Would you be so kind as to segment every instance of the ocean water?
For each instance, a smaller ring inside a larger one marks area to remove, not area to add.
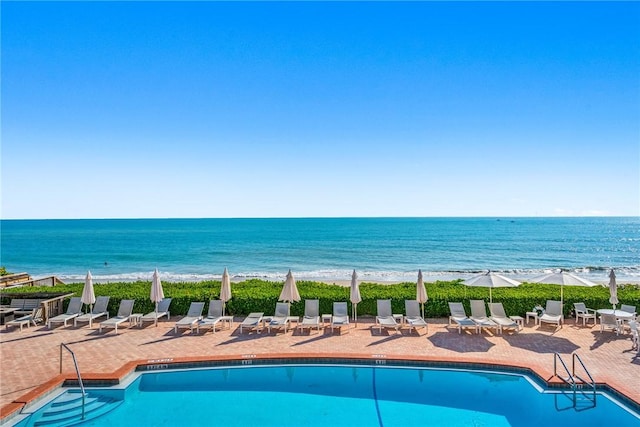
[[[515,278],[526,279],[557,268],[569,269],[599,283],[607,283],[608,268],[615,268],[619,282],[640,282],[640,217],[590,218],[326,218],[272,219],[118,219],[94,220],[0,220],[0,265],[13,272],[27,272],[37,278],[55,274],[64,281],[82,281],[89,269],[96,281],[150,280],[152,272],[157,267],[165,281],[192,281],[220,278],[225,266],[236,280],[255,277],[282,281],[289,268],[299,280],[348,281],[354,268],[362,281],[415,281],[418,269],[422,269],[426,281],[465,278],[488,269],[504,273]]]

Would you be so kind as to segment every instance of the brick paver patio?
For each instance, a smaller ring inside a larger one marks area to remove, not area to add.
[[[548,325],[541,326],[527,325],[518,335],[508,331],[499,336],[486,331],[479,335],[469,332],[458,333],[456,329],[447,327],[446,319],[427,319],[430,324],[427,334],[422,328],[419,335],[404,328],[400,334],[371,328],[373,319],[359,319],[359,323],[340,333],[331,334],[330,330],[278,333],[239,333],[239,319],[228,329],[191,335],[188,330],[173,334],[173,318],[156,326],[147,324],[142,328],[121,328],[117,336],[111,328],[99,335],[98,325],[88,328],[59,327],[49,330],[45,327],[0,329],[0,406],[4,416],[20,408],[21,402],[28,401],[43,389],[45,383],[59,384],[60,343],[66,343],[76,354],[81,372],[85,378],[120,377],[134,366],[131,362],[162,359],[185,360],[199,360],[223,357],[240,357],[250,354],[259,357],[274,355],[321,355],[379,357],[506,364],[531,368],[546,380],[553,376],[553,352],[561,353],[570,367],[572,351],[578,353],[597,383],[606,383],[640,404],[640,356],[631,349],[630,334],[617,336],[612,332],[600,333],[599,326],[589,327],[576,326],[571,318],[560,330]],[[63,356],[63,375],[71,376],[74,367],[67,352]]]

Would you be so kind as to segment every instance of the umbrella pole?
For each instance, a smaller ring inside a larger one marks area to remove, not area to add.
[[[489,290],[490,288],[490,303],[492,303],[492,289],[490,286]]]
[[[158,317],[158,303],[156,300],[155,305],[155,327],[157,327]]]
[[[227,302],[223,301],[223,308],[222,315],[225,316],[225,311],[226,303]]]
[[[422,312],[422,316],[424,319],[424,303],[421,303]]]
[[[355,324],[357,327],[357,304],[354,304],[354,316]]]
[[[564,323],[564,303],[563,290],[564,286],[565,285],[561,284],[561,318]]]

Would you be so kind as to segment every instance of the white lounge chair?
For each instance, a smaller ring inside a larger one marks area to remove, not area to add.
[[[477,333],[479,329],[477,324],[467,316],[464,307],[462,303],[458,302],[450,302],[448,303],[450,311],[449,322],[449,326],[451,326],[451,321],[455,322],[458,329],[459,333],[461,333],[462,329],[474,329]]]
[[[349,320],[347,304],[346,302],[333,302],[333,314],[331,320],[331,331],[333,332],[334,328],[338,328],[341,330],[342,326],[349,326]]]
[[[270,333],[272,328],[278,329],[283,328],[285,333],[287,332],[287,328],[289,324],[290,320],[290,308],[289,303],[282,303],[278,302],[276,305],[275,314],[270,319],[268,325],[268,332]]]
[[[470,319],[475,322],[478,326],[480,332],[484,329],[495,329],[495,333],[499,332],[500,328],[498,324],[487,316],[486,308],[484,300],[470,300],[471,312]]]
[[[92,311],[74,318],[74,327],[76,327],[79,322],[87,322],[90,329],[94,320],[104,316],[108,319],[109,318],[108,305],[110,298],[109,296],[100,296],[96,298],[96,301],[92,308]]]
[[[600,314],[600,321],[601,331],[602,333],[605,329],[609,329],[615,331],[618,336],[622,331],[622,322],[613,314]]]
[[[636,310],[636,306],[635,306],[623,304],[620,306],[620,310],[632,314],[632,317],[629,319],[621,319],[621,323],[624,330],[625,325],[628,326],[630,322],[636,320],[637,316]]]
[[[155,310],[142,316],[140,319],[141,323],[148,322],[154,322],[156,327],[159,319],[165,316],[167,317],[167,320],[170,320],[170,313],[169,309],[172,299],[173,298],[165,298],[159,302],[157,308],[157,313]]]
[[[499,328],[499,332],[502,333],[504,329],[513,329],[518,332],[521,326],[515,321],[506,315],[504,308],[502,303],[489,303],[490,319],[496,323]]]
[[[193,329],[196,325],[199,320],[201,320],[205,302],[191,302],[187,315],[175,323],[174,328],[174,333],[176,333],[177,335],[178,329],[184,329],[189,328],[193,334]]]
[[[23,316],[5,323],[5,329],[9,329],[9,326],[19,326],[22,332],[24,326],[30,327],[30,324],[33,324],[33,326],[37,326],[37,323],[43,321],[43,311],[42,307],[38,307],[33,309],[31,314]]]
[[[596,310],[592,309],[586,307],[585,303],[574,303],[574,308],[576,320],[576,325],[581,317],[585,327],[587,322],[592,319],[595,326],[596,322]]]
[[[397,334],[400,326],[396,320],[392,313],[391,304],[390,298],[385,300],[377,300],[377,314],[375,320],[380,332],[381,332],[383,327],[387,329],[394,329]]]
[[[59,323],[63,323],[64,327],[67,327],[67,322],[74,319],[79,316],[82,312],[82,303],[80,297],[72,297],[69,302],[66,313],[55,316],[48,319],[47,324],[47,328],[51,329],[52,324]]]
[[[240,333],[242,333],[243,329],[256,330],[258,334],[261,332],[261,328],[263,324],[263,312],[252,312],[241,322],[240,327]]]
[[[629,321],[629,325],[632,337],[632,350],[637,350],[639,355],[640,353],[640,334],[638,324],[636,320]]]
[[[27,316],[33,314],[33,310],[41,306],[41,300],[36,298],[26,298],[28,299],[23,299],[21,305],[17,307],[11,306],[11,308],[18,308],[14,311],[14,315],[19,316]]]
[[[298,329],[310,328],[310,330],[315,326],[319,332],[320,328],[319,302],[316,298],[312,300],[305,300],[305,310],[304,315],[301,322],[297,325]]]
[[[409,327],[409,332],[410,334],[415,327],[417,333],[417,329],[422,327],[426,328],[428,333],[428,325],[424,318],[421,315],[419,304],[417,300],[405,300],[405,309],[406,313],[405,318],[405,322]]]
[[[103,328],[114,328],[116,334],[118,331],[118,326],[122,323],[126,321],[130,321],[130,317],[133,311],[135,300],[121,300],[120,303],[117,315],[106,320],[100,323],[99,328],[99,332],[101,332]]]
[[[223,302],[220,300],[210,300],[208,312],[207,316],[198,322],[196,327],[196,331],[198,334],[201,328],[210,328],[214,334],[215,332],[217,324],[225,321],[229,323],[229,328],[233,318],[230,316],[223,316]]]
[[[545,312],[539,318],[539,322],[544,323],[554,323],[561,327],[562,327],[563,316],[562,313],[562,305],[561,301],[548,300],[546,304],[546,308]]]
[[[635,306],[623,304],[620,306],[620,310],[630,313],[634,314],[635,316],[636,312],[636,306]]]

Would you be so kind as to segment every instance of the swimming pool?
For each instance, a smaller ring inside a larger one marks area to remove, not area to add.
[[[218,368],[145,372],[133,378],[127,386],[113,389],[89,389],[90,399],[102,398],[112,403],[103,406],[98,415],[78,425],[89,426],[200,426],[204,425],[277,427],[298,426],[386,426],[549,426],[570,425],[591,426],[612,425],[630,427],[640,424],[640,417],[605,394],[599,392],[594,400],[592,392],[549,391],[530,377],[511,373],[398,366],[354,365],[310,365],[289,364],[224,367]],[[67,424],[44,424],[43,413],[53,410],[51,402],[17,425],[71,425]],[[68,400],[69,392],[58,399]]]

